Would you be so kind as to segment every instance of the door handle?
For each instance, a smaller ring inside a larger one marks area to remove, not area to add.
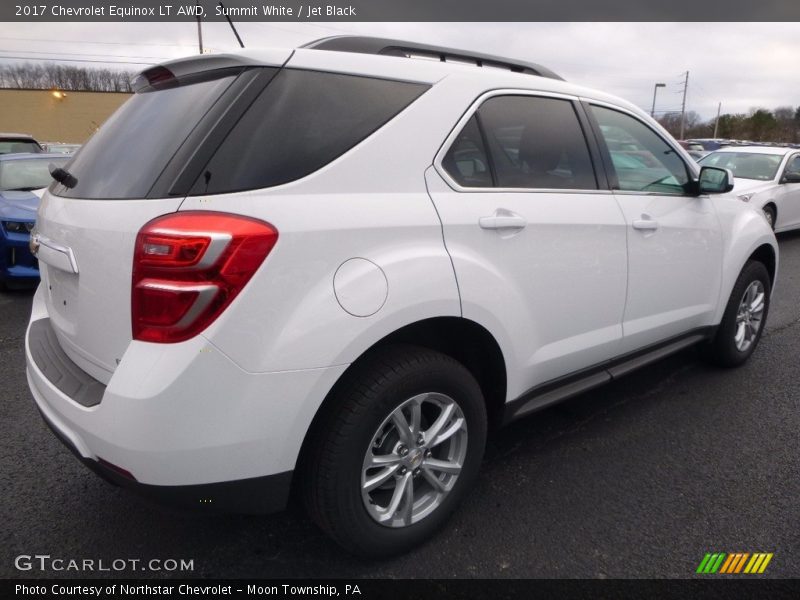
[[[506,209],[497,209],[493,215],[481,217],[479,219],[479,224],[482,229],[492,230],[511,229],[522,229],[527,226],[527,221],[524,217]]]
[[[632,225],[633,228],[639,230],[650,230],[650,231],[658,229],[659,225],[658,221],[652,219],[647,215],[642,215],[642,218],[640,219],[633,220]]]

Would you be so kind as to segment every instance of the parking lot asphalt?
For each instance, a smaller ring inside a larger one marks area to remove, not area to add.
[[[800,234],[780,235],[780,274],[765,336],[748,365],[734,370],[715,369],[698,362],[695,350],[685,351],[617,382],[514,423],[491,437],[477,487],[441,533],[426,545],[402,557],[381,561],[362,561],[346,555],[296,509],[264,517],[188,515],[154,507],[124,491],[104,483],[75,460],[42,423],[28,392],[24,369],[23,338],[32,292],[0,293],[0,479],[5,496],[0,504],[0,577],[170,576],[207,577],[426,577],[439,578],[462,577],[691,577],[706,552],[774,552],[765,577],[800,577],[800,463],[798,437],[800,430],[800,302]],[[194,571],[181,573],[124,570],[119,572],[19,571],[14,567],[15,556],[37,554],[68,559],[193,559]]]

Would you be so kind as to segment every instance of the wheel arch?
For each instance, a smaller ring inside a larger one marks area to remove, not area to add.
[[[501,424],[506,395],[506,361],[499,344],[488,330],[474,321],[460,317],[434,317],[415,322],[402,327],[383,337],[368,348],[345,370],[332,387],[317,410],[305,434],[297,459],[295,473],[302,472],[311,447],[320,429],[333,414],[334,407],[332,400],[339,388],[348,382],[349,375],[377,350],[390,345],[413,345],[437,351],[450,356],[461,363],[473,374],[480,386],[485,400],[490,427],[497,427]]]
[[[729,198],[722,196],[714,199],[723,234],[722,261],[721,269],[722,279],[716,311],[711,324],[715,325],[720,323],[735,283],[746,263],[750,260],[758,260],[766,265],[770,278],[771,288],[774,293],[779,267],[779,251],[775,235],[764,217],[762,208],[740,202],[731,202]]]
[[[763,263],[766,267],[770,276],[770,287],[774,287],[775,280],[777,273],[777,255],[775,249],[770,244],[764,243],[754,250],[750,255],[747,260],[756,260]]]
[[[773,214],[773,230],[777,222],[779,211],[776,203],[773,199],[769,199],[762,207],[762,211],[763,211],[769,208]]]

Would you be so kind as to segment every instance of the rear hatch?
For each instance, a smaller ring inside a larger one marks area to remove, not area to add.
[[[134,247],[138,231],[153,218],[176,211],[216,146],[215,140],[222,138],[242,111],[266,85],[290,55],[290,51],[266,51],[256,59],[245,56],[215,56],[178,61],[144,71],[134,84],[136,92],[99,130],[65,167],[72,179],[61,177],[62,183],[53,183],[42,199],[36,225],[43,291],[51,323],[62,347],[75,363],[101,382],[108,383],[131,340],[131,282]]]

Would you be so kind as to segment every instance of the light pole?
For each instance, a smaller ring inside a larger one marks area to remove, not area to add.
[[[656,98],[658,88],[666,87],[666,83],[655,83],[654,87],[653,100],[651,111],[651,117],[655,118],[654,117]]]

